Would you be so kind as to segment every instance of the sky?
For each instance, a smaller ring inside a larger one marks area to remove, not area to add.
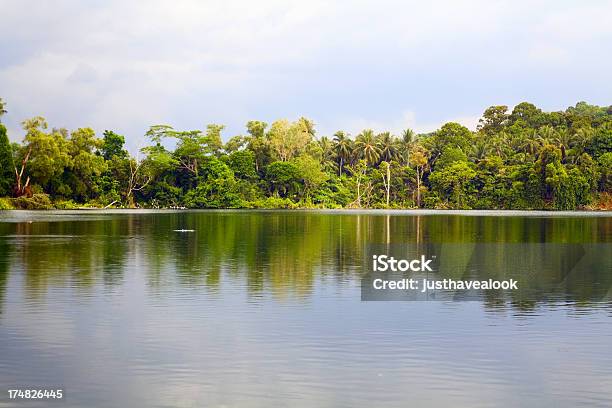
[[[147,144],[143,135],[151,124],[169,124],[180,130],[204,129],[207,123],[225,124],[224,139],[244,133],[247,120],[296,119],[303,115],[315,121],[318,136],[329,135],[340,129],[356,134],[364,128],[399,133],[407,127],[424,133],[452,120],[474,129],[485,107],[502,104],[511,106],[526,100],[546,110],[561,110],[582,100],[599,105],[612,105],[612,1],[384,1],[261,0],[257,1],[140,1],[0,0],[0,95],[8,105],[4,120],[13,141],[23,138],[20,122],[37,114],[46,118],[51,127],[109,129],[125,135],[131,152]]]

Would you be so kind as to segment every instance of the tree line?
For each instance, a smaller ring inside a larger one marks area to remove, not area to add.
[[[43,117],[33,117],[22,122],[24,134],[22,143],[9,143],[5,127],[0,124],[0,196],[13,197],[0,202],[7,208],[70,208],[84,206],[104,207],[189,208],[430,208],[453,209],[544,209],[567,210],[586,208],[612,208],[612,107],[601,107],[580,102],[564,111],[546,112],[524,101],[511,109],[502,105],[489,107],[484,111],[476,132],[451,121],[432,133],[418,134],[408,128],[399,135],[365,129],[354,137],[342,130],[331,136],[317,137],[314,122],[302,117],[295,121],[278,120],[270,124],[260,121],[248,121],[245,134],[222,140],[223,125],[210,124],[203,130],[180,130],[168,125],[153,125],[145,133],[148,143],[135,158],[124,148],[125,137],[107,129],[99,138],[91,128],[80,128],[72,131],[62,128],[50,128]],[[7,112],[0,98],[0,116]]]

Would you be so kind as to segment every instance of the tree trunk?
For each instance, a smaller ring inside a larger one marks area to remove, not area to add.
[[[31,154],[32,147],[30,146],[22,162],[20,171],[18,172],[16,167],[14,167],[15,174],[16,178],[16,184],[13,190],[13,196],[18,197],[25,195],[31,198],[32,194],[31,189],[29,186],[30,181],[30,177],[27,177],[26,181],[24,185],[22,185],[22,179],[25,168]]]
[[[421,176],[419,170],[417,166],[417,207],[420,208],[420,194]]]
[[[390,164],[387,164],[387,174],[386,193],[386,204],[387,208],[389,207],[390,195]]]

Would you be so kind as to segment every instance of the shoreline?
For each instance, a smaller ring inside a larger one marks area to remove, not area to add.
[[[570,216],[579,217],[612,217],[612,210],[511,210],[473,209],[469,210],[463,209],[368,209],[346,208],[336,209],[314,208],[283,209],[269,208],[235,208],[213,209],[174,209],[168,208],[164,209],[132,208],[74,208],[72,209],[20,209],[0,210],[0,222],[2,222],[2,214],[18,213],[23,214],[27,213],[46,214],[81,214],[85,213],[96,214],[144,214],[167,213],[193,213],[206,212],[215,213],[224,212],[228,213],[269,212],[290,213],[295,212],[302,213],[372,215],[417,216],[454,215],[459,216],[491,216],[498,217],[511,216],[550,217]]]

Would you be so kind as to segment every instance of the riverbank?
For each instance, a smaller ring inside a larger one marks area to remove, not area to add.
[[[461,211],[469,212],[478,211],[499,211],[508,212],[512,211],[527,212],[540,211],[545,213],[556,212],[554,213],[566,212],[570,213],[581,212],[612,211],[612,193],[602,193],[597,198],[595,202],[589,205],[573,211],[560,211],[553,208],[496,209],[484,208],[449,208],[445,207],[429,208],[377,207],[379,208],[329,207],[324,205],[305,202],[296,203],[288,199],[274,198],[252,202],[243,202],[241,206],[225,209],[250,209],[273,210],[379,210],[404,211],[412,211],[416,213],[423,214],[429,211],[450,211],[454,212]],[[96,210],[119,209],[183,210],[196,209],[182,206],[164,207],[146,206],[139,202],[136,207],[127,207],[119,203],[112,203],[106,206],[96,202],[84,203],[76,203],[71,200],[60,200],[54,201],[46,194],[35,194],[31,197],[20,197],[16,198],[0,197],[0,210]],[[214,209],[224,209],[222,208],[210,208]]]
[[[612,193],[603,193],[598,198],[596,202],[588,206],[570,211],[562,211],[551,208],[505,208],[501,209],[493,208],[407,208],[397,207],[383,208],[327,207],[323,205],[310,203],[296,203],[287,199],[278,199],[244,203],[243,206],[231,208],[210,208],[210,210],[227,210],[231,209],[242,210],[309,210],[332,211],[357,211],[376,212],[380,211],[407,212],[425,215],[431,213],[453,213],[498,212],[509,213],[516,212],[520,214],[531,212],[540,212],[544,214],[555,213],[567,213],[574,214],[579,213],[602,212],[612,211]],[[47,194],[35,194],[31,197],[0,197],[0,210],[120,210],[195,210],[199,208],[190,208],[182,206],[166,207],[156,207],[139,204],[135,207],[127,207],[118,202],[111,205],[102,205],[96,202],[88,203],[76,203],[70,200],[52,201]]]

